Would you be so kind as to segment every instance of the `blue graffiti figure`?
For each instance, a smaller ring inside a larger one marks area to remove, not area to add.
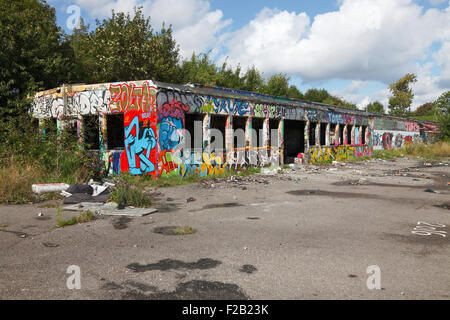
[[[151,162],[149,158],[151,150],[156,147],[156,140],[154,130],[150,127],[140,128],[138,116],[135,116],[129,126],[125,127],[125,147],[129,165],[129,170],[130,174],[141,174],[150,173],[155,170],[155,165]],[[136,155],[140,158],[140,168],[137,168],[136,163]],[[136,129],[136,136],[130,135],[134,126]],[[144,155],[144,150],[146,151]]]
[[[163,152],[165,150],[169,151],[174,149],[178,145],[180,140],[180,136],[177,130],[182,128],[181,120],[172,119],[169,117],[163,120],[160,124],[159,133],[159,141],[160,147]],[[181,123],[177,123],[177,121]]]

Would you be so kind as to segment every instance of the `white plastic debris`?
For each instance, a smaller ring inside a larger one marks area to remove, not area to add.
[[[54,192],[59,192],[67,190],[70,186],[68,184],[62,183],[53,183],[49,184],[33,184],[32,187],[32,191],[37,194],[47,193]]]

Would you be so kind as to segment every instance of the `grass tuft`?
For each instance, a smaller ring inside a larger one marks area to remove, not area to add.
[[[174,231],[176,235],[185,235],[194,234],[198,231],[190,226],[186,226],[175,229]]]
[[[56,208],[56,226],[59,228],[76,224],[88,222],[95,220],[97,218],[93,212],[89,210],[86,211],[77,216],[68,219],[64,219],[62,216],[62,210],[59,206],[59,204]]]

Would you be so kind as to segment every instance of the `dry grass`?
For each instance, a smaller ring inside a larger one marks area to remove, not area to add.
[[[177,235],[186,235],[193,234],[197,232],[198,231],[190,226],[183,226],[185,227],[181,227],[174,230],[174,233]]]
[[[23,166],[12,161],[8,166],[0,168],[0,185],[0,203],[10,204],[21,203],[27,203],[33,196],[31,188],[31,185],[39,182],[41,178],[41,174],[35,166],[29,165]]]

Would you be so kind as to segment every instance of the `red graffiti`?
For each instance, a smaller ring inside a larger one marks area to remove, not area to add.
[[[156,87],[151,86],[146,80],[140,88],[133,83],[111,84],[109,89],[111,97],[111,101],[109,103],[109,108],[111,113],[117,113],[136,110],[136,111],[147,112],[152,112],[156,106]]]

